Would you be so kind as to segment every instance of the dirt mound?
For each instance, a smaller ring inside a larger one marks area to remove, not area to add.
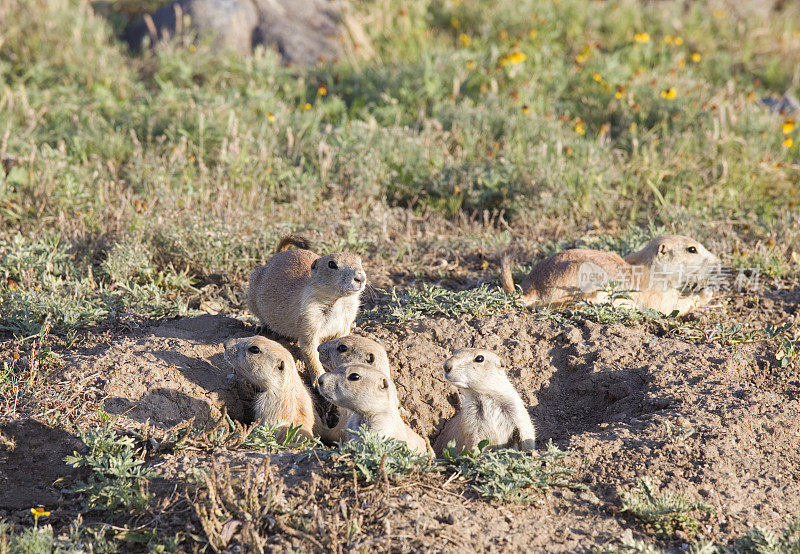
[[[238,419],[246,418],[247,403],[253,392],[229,377],[232,368],[224,361],[222,342],[231,337],[252,334],[240,321],[227,317],[210,315],[169,321],[147,330],[118,337],[109,344],[69,353],[65,358],[66,379],[89,380],[103,393],[103,410],[142,423],[147,421],[158,426],[171,426],[194,417],[201,424],[219,416],[223,407],[227,407],[229,415]]]
[[[528,314],[510,313],[492,317],[439,318],[399,324],[366,323],[356,331],[382,342],[387,347],[407,423],[433,441],[443,422],[455,412],[457,391],[442,378],[442,363],[454,349],[467,346],[493,349],[510,362],[509,375],[528,406],[537,429],[540,449],[548,439],[574,451],[578,478],[590,488],[582,493],[559,493],[542,506],[524,508],[492,505],[453,491],[430,489],[407,491],[412,501],[386,500],[392,527],[414,538],[408,548],[435,549],[442,532],[453,540],[449,544],[489,549],[530,547],[533,533],[542,548],[580,549],[584,544],[604,544],[632,525],[617,516],[620,488],[631,488],[637,477],[650,477],[658,484],[707,502],[718,511],[704,522],[703,537],[724,542],[757,525],[779,529],[800,510],[800,384],[797,373],[781,367],[763,344],[693,343],[649,332],[646,326],[601,325],[589,322],[563,325]],[[105,410],[126,416],[131,421],[171,425],[193,417],[203,421],[218,415],[224,406],[233,417],[246,420],[252,392],[238,386],[221,354],[221,343],[229,337],[250,335],[254,329],[228,316],[205,316],[172,321],[119,337],[107,344],[65,355],[66,378],[92,380],[105,393]],[[282,341],[297,356],[296,345]],[[319,502],[329,502],[327,491]]]

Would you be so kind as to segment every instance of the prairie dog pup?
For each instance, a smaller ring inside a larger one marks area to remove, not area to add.
[[[321,395],[331,402],[352,412],[347,422],[345,437],[347,441],[352,439],[350,432],[364,426],[385,436],[405,442],[409,448],[423,454],[427,452],[426,441],[403,422],[400,413],[397,392],[392,380],[381,371],[365,364],[354,363],[340,366],[332,372],[323,374],[318,380],[317,387]]]
[[[250,382],[260,390],[255,401],[255,414],[257,419],[270,424],[287,424],[295,427],[300,426],[302,431],[312,437],[316,421],[311,395],[299,376],[290,352],[278,343],[261,336],[254,336],[229,340],[224,343],[224,355],[229,364],[234,368],[236,375]]]
[[[356,335],[347,335],[320,344],[318,348],[320,360],[326,371],[332,371],[343,364],[362,363],[369,365],[382,372],[386,377],[390,378],[390,366],[387,353],[381,344],[371,339]],[[349,418],[352,412],[340,406],[338,423],[329,431],[333,441],[342,439]]]
[[[250,276],[248,295],[248,308],[266,326],[280,335],[297,340],[315,379],[325,372],[318,358],[317,346],[325,340],[349,334],[360,304],[360,296],[366,285],[367,280],[359,256],[348,253],[337,253],[320,256],[304,248],[308,243],[303,239],[290,236],[284,238],[278,245],[277,253],[264,265],[254,269]],[[298,245],[297,249],[286,250],[285,246]]]
[[[444,377],[459,389],[461,404],[459,412],[447,422],[434,444],[434,450],[439,456],[451,440],[455,440],[457,450],[475,448],[482,440],[489,440],[489,446],[506,446],[518,440],[519,450],[530,451],[535,449],[535,428],[520,396],[508,379],[500,357],[488,350],[469,348],[457,349],[451,358],[444,362]]]
[[[363,363],[371,366],[383,372],[386,376],[390,378],[390,366],[387,353],[383,346],[378,342],[366,337],[351,334],[327,341],[319,345],[318,350],[320,360],[326,371],[331,371],[343,364],[356,363]]]
[[[609,295],[603,290],[612,280],[621,283],[621,289],[631,289],[629,303],[668,314],[676,310],[680,316],[711,302],[712,293],[708,288],[687,296],[681,294],[679,289],[688,279],[706,276],[720,261],[700,243],[688,237],[677,235],[665,235],[653,239],[642,249],[623,258],[614,253],[588,249],[572,249],[563,251],[537,263],[521,284],[523,301],[528,305],[537,307],[562,304],[578,300],[600,303],[607,301]],[[503,288],[510,295],[514,290],[509,257],[504,257],[501,264],[501,280]]]

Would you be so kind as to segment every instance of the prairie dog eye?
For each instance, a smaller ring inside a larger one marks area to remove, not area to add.
[[[252,345],[248,348],[248,352],[252,353],[253,354],[257,354],[261,352],[260,348],[258,346]]]
[[[474,358],[474,362],[479,363],[485,362],[484,361],[484,357],[483,355],[479,355]]]
[[[685,250],[691,254],[696,254],[697,252],[697,248],[694,246],[690,246]]]
[[[339,344],[337,348],[337,351],[341,353],[343,353],[347,351],[348,349],[348,347],[344,344]]]
[[[338,269],[338,265],[332,260],[328,262],[328,267],[335,270]]]
[[[357,373],[352,373],[348,375],[347,378],[350,381],[356,381],[360,380],[361,376]]]

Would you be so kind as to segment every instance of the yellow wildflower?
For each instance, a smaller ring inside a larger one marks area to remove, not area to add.
[[[534,38],[537,36],[538,32],[536,29],[530,29],[528,33],[529,38],[533,39]]]
[[[317,91],[320,96],[326,96],[328,92],[327,89],[326,85],[322,84],[324,85],[319,86]]]
[[[576,63],[583,64],[588,58],[591,51],[591,47],[589,45],[585,45],[581,51],[575,58]]]
[[[471,44],[471,40],[470,36],[462,32],[459,36],[459,40],[461,44],[463,47],[467,47]]]
[[[472,70],[477,66],[473,60],[467,60],[466,65],[467,69]]]
[[[634,40],[635,42],[644,44],[645,43],[649,43],[651,39],[649,34],[645,32],[641,32],[643,33],[636,33],[634,36]]]
[[[793,145],[793,141],[792,137],[788,137],[782,142],[783,147],[787,148],[787,149],[792,147]]]
[[[194,44],[190,44],[188,48],[188,49],[190,53],[195,53],[197,49],[195,45]]]
[[[701,61],[702,57],[700,53],[695,51],[691,55],[691,60],[695,63],[697,63]]]
[[[310,110],[312,106],[311,105],[309,102],[307,102],[303,104],[302,107],[303,110]]]
[[[618,85],[616,89],[615,96],[615,98],[620,99],[624,96],[625,92],[625,87],[621,85]]]
[[[672,43],[674,37],[671,35],[666,35],[663,40],[664,40],[665,43]]]
[[[673,44],[674,44],[678,46],[682,45],[684,41],[683,40],[680,36],[677,36],[673,38]]]
[[[597,82],[602,82],[603,80],[602,76],[598,73],[594,73],[593,76],[593,80]]]
[[[670,100],[674,99],[677,95],[677,92],[675,88],[670,88],[663,90],[660,94],[661,97],[665,99]]]
[[[522,113],[526,115],[528,114],[529,110],[529,108],[527,104],[522,106]]]
[[[527,57],[523,52],[517,50],[517,51],[512,52],[501,58],[500,63],[503,66],[512,65],[516,65],[525,61]]]
[[[45,517],[49,516],[51,512],[49,511],[43,510],[45,509],[41,507],[37,507],[35,508],[31,508],[30,510],[33,515],[38,518],[39,517]]]
[[[273,112],[267,112],[266,116],[269,122],[274,122],[275,118],[275,116]]]
[[[457,18],[453,17],[450,19],[450,23],[453,28],[459,28],[460,26],[460,22]]]
[[[578,119],[575,123],[574,126],[574,130],[577,134],[582,135],[586,134],[585,133],[585,128],[584,123],[582,119]]]
[[[793,118],[789,117],[783,123],[781,127],[783,134],[790,134],[794,130],[796,123]]]

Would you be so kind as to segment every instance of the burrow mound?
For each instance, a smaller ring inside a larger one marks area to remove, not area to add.
[[[480,347],[494,350],[510,363],[509,376],[528,406],[540,438],[563,440],[606,423],[625,421],[667,408],[677,408],[692,392],[676,396],[673,382],[693,374],[725,374],[742,378],[752,374],[756,358],[753,347],[724,348],[713,345],[692,345],[680,340],[654,336],[642,328],[586,323],[580,326],[541,321],[530,314],[510,313],[497,316],[456,319],[435,318],[400,324],[367,323],[355,331],[381,341],[387,348],[402,405],[410,426],[433,440],[444,422],[452,416],[458,403],[456,389],[443,379],[442,363],[458,347]],[[67,378],[92,381],[103,391],[105,411],[139,421],[168,427],[194,417],[200,424],[218,417],[224,406],[232,417],[247,422],[254,391],[233,378],[231,369],[224,359],[222,344],[228,338],[251,335],[255,329],[232,317],[210,315],[168,321],[137,333],[121,336],[107,344],[67,355]],[[295,343],[281,341],[299,359]]]

